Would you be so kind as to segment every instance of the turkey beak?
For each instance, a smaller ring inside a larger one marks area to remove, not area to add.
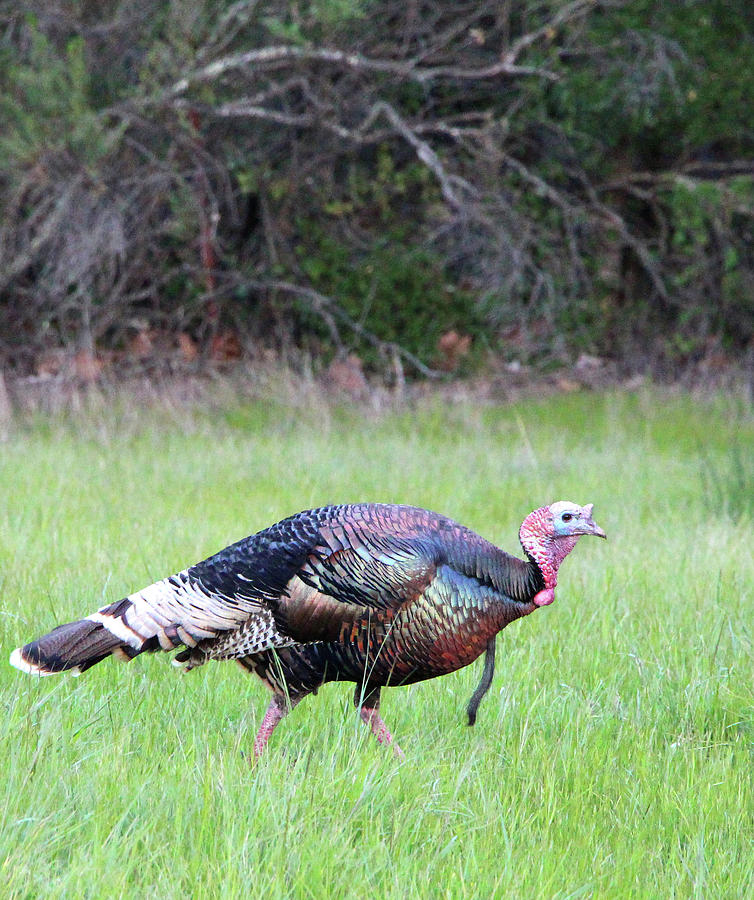
[[[593,504],[588,504],[583,508],[584,518],[584,529],[583,533],[593,535],[605,539],[607,538],[606,532],[594,522],[592,516],[593,508]]]

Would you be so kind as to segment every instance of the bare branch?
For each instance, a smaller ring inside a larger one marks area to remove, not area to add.
[[[82,176],[77,176],[68,183],[65,190],[57,199],[53,207],[41,224],[37,232],[16,258],[5,261],[2,267],[3,271],[0,277],[0,290],[4,289],[15,277],[26,269],[34,260],[39,251],[50,241],[60,228],[62,223],[71,214],[71,200],[81,184]],[[0,251],[4,241],[0,240]]]
[[[343,66],[352,70],[390,74],[423,84],[440,78],[465,79],[488,79],[503,76],[507,77],[534,76],[553,81],[558,79],[558,75],[538,67],[518,66],[508,59],[511,51],[499,63],[479,69],[459,67],[419,67],[415,59],[397,63],[391,60],[370,58],[359,53],[350,53],[332,48],[307,48],[295,46],[282,45],[260,48],[223,57],[177,81],[158,98],[156,102],[163,102],[186,92],[192,85],[213,80],[233,70],[250,70],[274,67],[293,61],[319,62]],[[546,32],[546,27],[536,32],[530,43]],[[524,46],[515,50],[514,58],[523,50]],[[579,0],[578,5],[585,6],[585,0]],[[563,19],[563,16],[555,16],[553,21]]]
[[[613,210],[599,202],[594,202],[594,209],[607,224],[615,228],[619,233],[622,239],[635,253],[658,295],[667,303],[671,303],[671,298],[660,273],[658,264],[651,254],[646,244],[632,234],[623,218]]]
[[[497,63],[480,69],[448,66],[428,68],[411,71],[410,75],[413,79],[422,83],[442,78],[462,80],[483,80],[501,77],[538,77],[553,82],[560,81],[560,75],[542,67],[515,65],[504,59]]]
[[[619,179],[614,179],[597,186],[596,190],[600,192],[606,192],[618,190],[631,190],[637,187],[645,186],[650,187],[655,185],[677,181],[681,179],[720,180],[745,175],[754,175],[754,160],[735,160],[730,162],[698,161],[686,164],[680,168],[656,172],[635,172],[629,173]]]
[[[576,214],[576,208],[558,191],[546,181],[532,172],[518,160],[507,154],[504,158],[506,164],[512,168],[526,181],[533,186],[539,195],[545,197],[561,210],[563,214],[565,229],[571,257],[575,270],[579,272],[580,277],[584,279],[584,270],[576,238],[574,234],[573,221]]]
[[[459,210],[463,204],[454,185],[461,187],[470,195],[477,196],[478,192],[467,180],[448,174],[439,157],[427,142],[419,137],[416,129],[403,119],[393,106],[383,101],[374,104],[358,129],[351,130],[325,118],[304,114],[289,114],[259,106],[243,100],[223,104],[213,109],[212,114],[228,118],[236,117],[256,118],[282,125],[299,128],[321,128],[332,132],[342,139],[359,144],[383,140],[394,132],[380,131],[375,135],[369,133],[369,128],[380,116],[384,116],[396,132],[413,147],[420,161],[430,169],[438,180],[444,198],[454,209]],[[187,101],[178,100],[175,105],[180,107],[189,105]],[[433,126],[435,131],[443,130],[438,126]]]
[[[379,115],[384,115],[398,132],[415,150],[419,159],[434,173],[440,185],[445,200],[458,211],[461,207],[461,201],[453,185],[453,180],[474,196],[478,192],[466,181],[457,176],[453,178],[449,176],[439,158],[435,152],[426,141],[421,140],[416,133],[391,105],[383,101],[378,101],[373,107],[366,119],[364,124],[373,122]]]
[[[259,4],[259,0],[238,0],[233,3],[223,12],[198,55],[199,59],[205,58],[211,51],[217,52],[224,49],[236,36],[243,26],[247,24]]]
[[[314,311],[324,316],[326,321],[331,317],[337,319],[352,331],[382,352],[394,358],[402,358],[422,374],[430,378],[443,378],[445,374],[427,366],[413,354],[394,342],[384,341],[360,323],[355,321],[331,298],[311,288],[286,281],[272,280],[268,281],[245,281],[245,286],[258,291],[275,290],[303,297],[309,301]]]
[[[544,37],[553,37],[559,27],[569,21],[585,15],[596,6],[597,0],[574,0],[561,9],[547,22],[539,28],[522,36],[515,40],[507,52],[503,55],[501,63],[512,67],[522,52]]]
[[[303,115],[287,114],[250,103],[244,100],[240,100],[223,104],[211,110],[212,114],[226,118],[256,118],[291,127],[304,128],[323,128],[332,132],[342,139],[355,141],[356,137],[353,132],[333,122],[322,118],[309,115]],[[184,101],[179,101],[177,105],[184,105]]]

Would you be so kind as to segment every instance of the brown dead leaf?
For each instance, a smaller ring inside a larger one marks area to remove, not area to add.
[[[235,332],[229,330],[225,330],[215,335],[212,339],[210,347],[210,357],[213,362],[221,363],[228,362],[239,359],[242,355],[242,346],[240,340]]]
[[[440,355],[439,369],[449,372],[454,371],[458,368],[460,362],[469,352],[471,345],[471,337],[468,335],[460,335],[454,329],[443,334],[438,341],[437,348]]]
[[[356,353],[351,353],[346,357],[333,360],[325,371],[328,384],[334,391],[348,395],[352,400],[362,400],[368,396],[369,388],[366,378],[363,373],[363,363]]]
[[[185,362],[191,362],[195,361],[198,355],[198,348],[196,343],[185,331],[178,334],[177,342],[179,351],[182,357]]]
[[[76,378],[87,384],[95,382],[100,376],[103,370],[104,364],[103,360],[89,350],[80,350],[75,354],[74,361],[74,367]]]

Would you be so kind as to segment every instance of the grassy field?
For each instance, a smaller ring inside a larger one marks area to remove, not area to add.
[[[401,762],[374,743],[357,720],[348,686],[333,684],[305,702],[277,729],[263,762],[251,769],[246,755],[268,699],[264,688],[232,664],[212,664],[183,677],[162,653],[124,665],[109,660],[82,676],[34,679],[0,664],[0,893],[5,898],[339,898],[343,897],[708,898],[754,897],[754,537],[748,511],[754,503],[754,464],[750,460],[754,423],[729,397],[703,401],[651,393],[565,396],[500,408],[442,407],[369,415],[312,406],[248,405],[166,416],[128,411],[25,422],[0,447],[0,641],[4,660],[14,647],[69,619],[77,618],[296,510],[329,502],[376,500],[424,505],[456,518],[516,553],[518,524],[532,508],[560,498],[595,503],[595,520],[608,531],[609,542],[584,539],[563,566],[556,603],[512,625],[499,637],[497,676],[473,729],[465,726],[464,706],[480,675],[479,663],[451,676],[383,694],[383,714],[407,755]]]

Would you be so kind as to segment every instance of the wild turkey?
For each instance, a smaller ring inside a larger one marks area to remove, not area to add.
[[[510,556],[465,527],[441,515],[409,506],[374,504],[331,506],[301,512],[230,546],[202,562],[112,604],[79,621],[57,627],[47,635],[11,653],[10,663],[29,674],[47,675],[69,670],[79,674],[112,654],[126,661],[145,651],[183,649],[173,661],[188,670],[211,660],[233,659],[258,676],[272,691],[272,698],[254,743],[255,755],[260,755],[276,725],[300,700],[331,680],[356,682],[355,704],[380,743],[390,744],[393,740],[378,711],[382,686],[405,685],[449,673],[470,663],[487,650],[483,677],[468,706],[469,724],[474,724],[477,708],[493,677],[495,636],[509,623],[553,601],[559,566],[582,534],[606,535],[592,520],[592,507],[562,501],[534,510],[524,521],[518,534],[528,560]]]

